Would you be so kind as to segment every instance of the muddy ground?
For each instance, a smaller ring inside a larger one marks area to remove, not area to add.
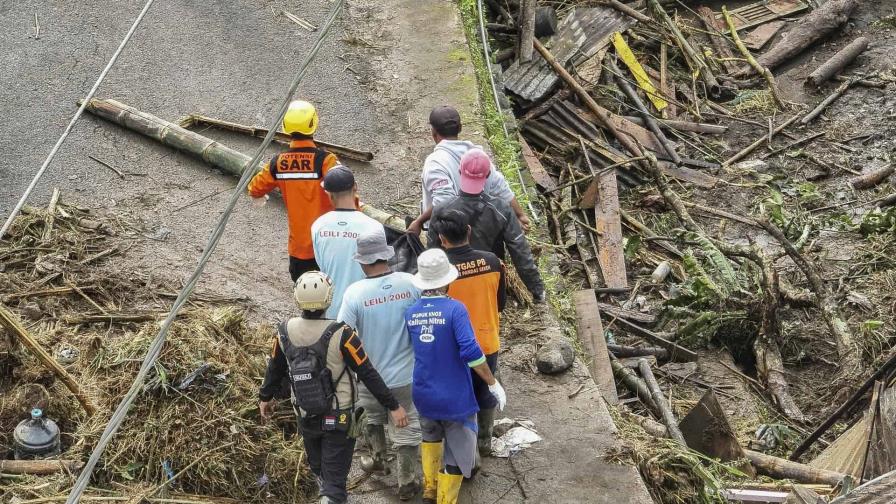
[[[467,121],[466,138],[481,139],[475,82],[454,2],[444,1],[354,0],[348,8],[305,79],[299,95],[316,103],[322,116],[319,138],[375,152],[372,164],[350,163],[358,175],[362,200],[383,206],[418,193],[418,169],[431,144],[425,120],[431,106],[448,102],[459,107]],[[112,98],[172,121],[195,112],[253,125],[266,125],[313,36],[278,13],[285,9],[319,25],[331,3],[324,1],[200,1],[187,4],[157,3],[96,96]],[[175,286],[191,271],[234,181],[200,162],[97,119],[84,116],[30,201],[44,206],[53,188],[60,188],[63,200],[125,222],[123,253],[111,260],[113,270],[149,272],[154,284]],[[0,147],[8,160],[0,171],[0,215],[6,216],[75,110],[75,101],[86,92],[140,8],[139,2],[90,0],[74,5],[28,1],[0,5],[0,64],[10,70],[0,74],[0,110],[6,119]],[[506,416],[532,419],[546,439],[511,462],[488,461],[483,475],[465,489],[466,502],[617,502],[648,502],[646,494],[633,469],[604,464],[602,454],[616,444],[606,409],[589,387],[571,399],[567,396],[587,380],[580,369],[556,380],[536,377],[530,364],[506,368],[504,378],[511,398]],[[271,322],[293,312],[287,273],[286,231],[282,206],[273,201],[261,209],[251,208],[247,199],[240,202],[199,290],[245,298],[257,322]],[[519,362],[528,363],[539,341],[537,328],[507,339]],[[396,493],[374,479],[357,489],[362,502],[392,502]],[[202,132],[249,154],[258,142],[210,130]],[[109,163],[124,173],[123,179],[90,157]],[[531,315],[517,311],[512,317],[529,322]],[[35,13],[41,29],[36,38]]]

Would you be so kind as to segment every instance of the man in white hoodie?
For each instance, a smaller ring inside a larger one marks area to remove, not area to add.
[[[423,196],[421,214],[407,229],[411,233],[420,234],[424,224],[431,218],[433,207],[449,202],[459,195],[460,173],[460,161],[464,154],[471,149],[481,147],[469,141],[457,140],[462,128],[460,116],[457,110],[449,106],[440,106],[433,109],[429,118],[432,136],[436,146],[433,151],[425,160],[422,176]],[[524,229],[528,230],[530,222],[527,216],[517,201],[503,174],[492,166],[483,192],[491,197],[507,201],[512,207]]]

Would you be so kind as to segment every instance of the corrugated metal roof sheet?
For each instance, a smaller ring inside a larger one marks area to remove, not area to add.
[[[894,471],[883,475],[862,485],[846,495],[833,500],[830,504],[891,504],[896,501],[896,471]]]
[[[609,42],[609,38],[614,32],[624,30],[635,23],[635,20],[609,7],[594,7],[590,8],[574,8],[561,23],[556,34],[552,36],[546,45],[557,60],[565,64],[571,60],[574,65],[580,64],[595,54]],[[525,64],[515,61],[504,73],[504,87],[515,95],[526,100],[535,101],[545,96],[558,83],[559,78],[550,66],[539,54],[535,53],[532,60]]]

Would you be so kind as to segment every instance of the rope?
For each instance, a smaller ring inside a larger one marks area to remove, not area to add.
[[[196,268],[187,281],[183,289],[174,302],[168,315],[162,323],[158,334],[151,344],[135,379],[127,394],[122,400],[110,419],[90,457],[74,485],[65,504],[77,504],[90,481],[92,473],[106,447],[121,425],[129,409],[139,393],[146,377],[161,352],[170,326],[194,289],[206,265],[224,233],[228,221],[237,203],[252,177],[259,162],[278,131],[292,98],[305,74],[308,67],[317,54],[343,6],[346,0],[338,0],[333,7],[311,50],[302,63],[289,88],[285,98],[272,122],[264,139],[251,160],[245,166],[239,182],[233,191],[227,205],[210,237]]]
[[[148,0],[127,33],[90,90],[83,100],[79,108],[41,166],[0,230],[0,240],[4,237],[6,233],[32,193],[76,123],[82,115],[88,104],[123,50],[130,40],[155,0]]]

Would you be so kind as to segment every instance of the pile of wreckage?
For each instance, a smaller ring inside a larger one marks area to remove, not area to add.
[[[846,35],[843,29],[861,7],[857,0],[769,0],[715,9],[687,1],[566,2],[559,9],[529,1],[488,0],[483,24],[499,109],[511,109],[526,166],[542,200],[553,249],[567,260],[559,261],[559,274],[582,282],[568,303],[591,373],[607,402],[620,405],[620,418],[690,454],[690,469],[707,477],[684,477],[702,488],[686,491],[670,475],[675,469],[650,470],[658,458],[649,448],[633,455],[658,502],[682,502],[893,502],[896,495],[896,407],[893,402],[896,357],[891,357],[894,297],[886,292],[894,278],[896,204],[886,131],[864,131],[861,122],[852,136],[837,131],[825,112],[848,92],[893,92],[893,68],[859,68],[873,32],[885,33],[896,17],[881,20],[861,36]],[[775,78],[798,62],[813,71],[804,79],[810,106],[792,103]],[[855,241],[843,250],[878,255],[867,262],[857,255],[829,261],[819,253],[832,232]],[[747,395],[768,407],[759,418],[745,419]],[[710,367],[736,379],[737,388],[715,380]],[[800,347],[799,338],[821,343],[823,352]],[[849,191],[832,198],[823,192],[836,185]],[[831,57],[820,52],[827,41],[836,49]],[[809,453],[816,457],[808,464],[798,462]],[[828,156],[828,147],[845,155]]]

